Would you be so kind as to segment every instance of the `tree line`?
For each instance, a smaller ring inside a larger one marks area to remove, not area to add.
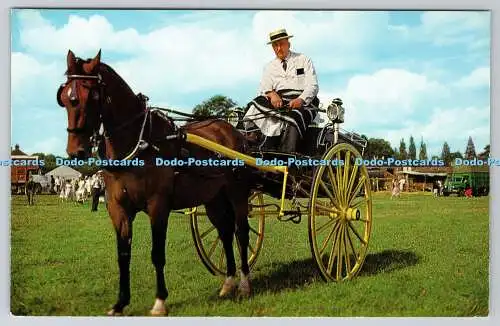
[[[441,152],[439,155],[430,155],[427,151],[427,146],[422,137],[421,139],[417,156],[417,147],[413,136],[410,136],[409,141],[409,145],[407,146],[404,138],[400,140],[399,148],[392,148],[390,142],[381,138],[367,138],[366,136],[362,136],[367,140],[367,146],[365,154],[366,158],[368,159],[393,157],[400,160],[407,159],[413,160],[417,159],[421,160],[434,159],[441,159],[448,167],[456,158],[467,159],[473,159],[475,158],[485,160],[490,156],[490,144],[486,145],[482,151],[477,154],[472,138],[470,135],[464,152],[456,151],[452,152],[449,145],[446,141],[443,144]]]

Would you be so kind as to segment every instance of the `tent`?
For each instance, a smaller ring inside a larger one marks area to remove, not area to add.
[[[45,174],[47,176],[52,176],[56,177],[58,176],[61,178],[68,179],[77,178],[81,177],[82,174],[68,166],[62,165],[58,167]]]

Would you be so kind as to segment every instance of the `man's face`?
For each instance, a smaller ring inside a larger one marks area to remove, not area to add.
[[[272,43],[272,46],[275,53],[278,58],[282,60],[285,59],[289,52],[290,44],[288,39],[283,39]]]

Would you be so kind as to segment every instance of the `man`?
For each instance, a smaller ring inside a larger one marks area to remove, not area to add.
[[[91,211],[97,211],[99,201],[99,197],[101,192],[101,183],[99,175],[99,171],[98,173],[94,174],[92,178],[92,204]]]
[[[269,41],[277,57],[265,66],[262,78],[260,83],[259,96],[249,103],[245,119],[252,122],[246,123],[246,128],[256,125],[266,137],[276,137],[281,135],[281,151],[289,153],[296,151],[296,142],[303,137],[308,126],[316,116],[319,103],[317,96],[319,88],[314,66],[311,60],[305,55],[291,51],[289,39],[294,35],[289,35],[285,29],[279,29],[269,34]]]

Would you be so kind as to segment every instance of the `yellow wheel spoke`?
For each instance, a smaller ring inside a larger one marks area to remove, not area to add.
[[[348,190],[348,185],[349,179],[348,181],[348,176],[350,165],[350,151],[346,151],[346,156],[344,160],[344,164],[342,177],[343,181],[342,183],[343,189],[343,198],[342,198],[344,203],[347,204],[348,200],[349,193]]]
[[[210,228],[200,235],[201,240],[202,239],[208,235],[210,233],[215,230],[215,227],[212,225]]]
[[[320,180],[320,185],[323,189],[331,201],[332,203],[336,203],[336,200],[334,196],[330,191],[322,180]]]
[[[339,221],[339,219],[329,219],[328,222],[327,222],[320,227],[315,230],[316,233],[318,234],[325,229],[330,225],[336,221]]]
[[[217,246],[219,242],[219,238],[217,237],[213,243],[211,248],[210,249],[208,253],[208,257],[211,257]]]
[[[347,275],[348,277],[351,271],[350,254],[348,250],[348,246],[347,242],[348,242],[347,238],[348,234],[348,228],[344,228],[343,238],[344,246],[345,261],[346,263]]]
[[[343,254],[342,249],[343,241],[343,237],[345,226],[345,224],[342,224],[340,229],[339,230],[339,240],[337,248],[337,273],[336,277],[338,281],[339,279],[340,281],[341,277]]]
[[[349,178],[349,182],[348,184],[346,194],[347,192],[348,196],[351,196],[352,193],[351,192],[358,170],[358,165],[354,164],[353,163],[353,168]],[[350,202],[349,198],[346,198],[346,202]]]
[[[343,200],[343,192],[345,191],[344,186],[342,180],[343,182],[342,174],[343,168],[342,164],[339,164],[337,167],[336,180],[338,188],[337,187],[338,191],[337,195],[339,198],[340,203],[343,207],[345,204],[345,202]],[[339,162],[341,161],[340,152],[337,152],[337,161]]]
[[[222,245],[221,252],[219,262],[219,267],[220,269],[224,269],[225,266],[224,265],[225,251],[223,246]]]
[[[259,231],[255,230],[252,226],[249,225],[250,232],[251,231],[254,233],[258,236],[260,236],[260,235]]]
[[[316,202],[314,207],[322,211],[335,214],[339,214],[340,212],[341,211],[334,207],[327,207],[321,204]]]
[[[248,246],[249,250],[253,253],[251,254],[255,254],[256,252],[254,248],[252,247],[250,243],[249,244]]]
[[[335,256],[337,243],[340,236],[340,232],[338,232],[335,234],[335,238],[333,244],[328,262],[327,271],[327,273],[331,275],[333,268],[333,264]]]
[[[340,191],[339,186],[336,180],[337,178],[333,171],[333,170],[332,166],[329,165],[327,166],[328,170],[328,176],[330,180],[335,197],[334,199],[334,203],[336,206],[340,206],[340,200],[339,202],[340,195]]]
[[[352,252],[356,260],[357,260],[357,254],[355,249],[350,235],[349,228],[346,228],[346,232],[347,236],[351,249]]]
[[[320,254],[321,256],[324,250],[325,250],[332,236],[335,232],[338,227],[339,225],[340,227],[340,221],[339,223],[338,219],[336,223],[330,232],[328,236],[323,242],[322,246],[320,250]]]
[[[353,205],[352,202],[355,198],[353,200],[352,199],[350,204],[349,202],[349,207],[352,208],[359,208],[362,204],[367,203],[370,201],[366,198],[364,197],[362,198],[355,203]]]
[[[366,178],[363,174],[359,179],[358,183],[356,187],[352,193],[351,192],[350,197],[348,203],[351,203],[352,201],[359,192],[362,186],[363,186],[366,179]]]
[[[354,227],[351,223],[352,222],[348,221],[348,224],[351,229],[361,242],[365,245],[366,245],[366,242],[365,241]]]

